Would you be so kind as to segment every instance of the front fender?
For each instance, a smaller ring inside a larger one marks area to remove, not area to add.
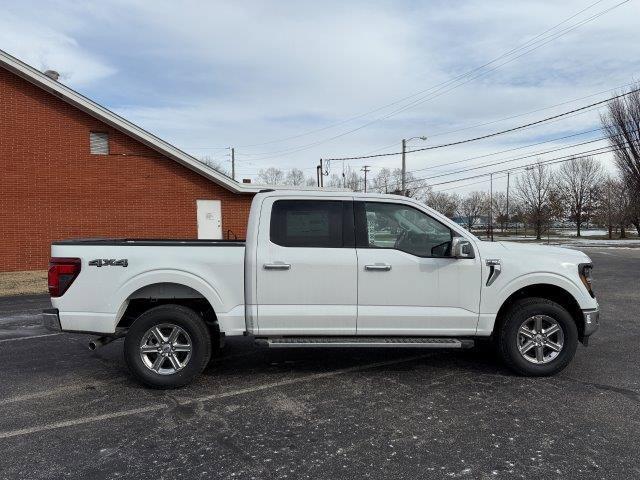
[[[484,293],[482,300],[481,313],[486,314],[496,314],[504,302],[513,294],[523,288],[543,284],[552,285],[561,288],[569,293],[576,301],[581,309],[590,309],[598,307],[595,299],[588,295],[583,285],[579,284],[572,279],[553,272],[542,272],[527,273],[512,279],[504,284],[494,284],[493,286],[483,287]]]

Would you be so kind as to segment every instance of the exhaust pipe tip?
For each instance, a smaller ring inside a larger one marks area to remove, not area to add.
[[[112,342],[124,336],[126,332],[119,332],[114,335],[105,336],[99,337],[89,341],[88,346],[89,350],[94,351],[99,348]]]

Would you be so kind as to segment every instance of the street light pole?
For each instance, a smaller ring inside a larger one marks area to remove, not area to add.
[[[402,156],[401,179],[401,192],[403,196],[406,196],[406,139],[402,139]]]
[[[493,173],[491,173],[490,176],[490,193],[489,210],[489,214],[488,225],[490,237],[492,242],[494,241],[493,226]]]
[[[415,139],[419,139],[424,141],[428,138],[425,136],[417,136],[419,137],[414,137],[407,139],[402,139],[402,156],[401,179],[401,193],[403,196],[407,196],[406,183],[406,146],[407,142]]]

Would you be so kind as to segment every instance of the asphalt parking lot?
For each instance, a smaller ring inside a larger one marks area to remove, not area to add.
[[[86,346],[89,336],[49,335],[37,325],[38,311],[49,303],[43,296],[0,298],[0,479],[105,478],[321,478],[325,479],[384,478],[640,478],[640,249],[584,249],[594,260],[595,287],[602,309],[602,326],[587,348],[580,347],[572,364],[558,376],[540,380],[511,375],[486,348],[460,352],[388,350],[314,350],[274,351],[260,349],[245,338],[230,340],[222,358],[215,360],[198,382],[181,390],[164,392],[145,389],[130,379],[123,361],[121,340],[91,353]]]

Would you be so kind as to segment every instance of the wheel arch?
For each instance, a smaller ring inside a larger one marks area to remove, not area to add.
[[[505,316],[508,311],[518,300],[535,297],[547,299],[555,302],[567,310],[574,320],[577,327],[580,341],[584,342],[584,320],[580,306],[576,298],[567,290],[557,285],[546,283],[537,283],[522,287],[515,291],[505,299],[498,311],[492,334],[493,337],[499,330],[504,322]]]
[[[198,313],[213,333],[219,332],[218,321],[215,309],[212,303],[206,295],[197,289],[182,283],[172,282],[158,282],[144,285],[131,292],[122,302],[117,317],[117,323],[116,328],[128,328],[142,313],[156,306],[170,304],[180,305],[191,309]]]

